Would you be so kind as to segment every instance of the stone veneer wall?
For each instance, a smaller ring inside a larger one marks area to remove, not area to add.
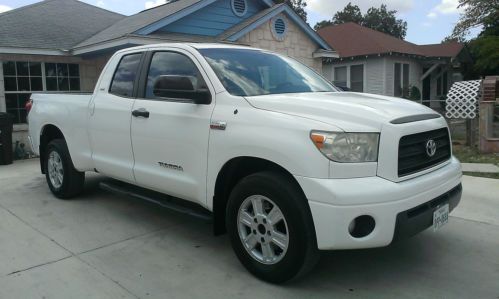
[[[97,81],[101,71],[107,62],[110,56],[102,56],[89,59],[84,59],[79,57],[63,56],[22,55],[13,54],[0,54],[0,112],[6,112],[6,107],[4,85],[3,68],[2,61],[28,61],[54,63],[76,63],[80,65],[80,76],[81,92],[92,92]],[[15,146],[15,142],[18,141],[25,144],[28,151],[30,147],[27,136],[28,126],[27,124],[14,125],[13,139],[13,146]]]
[[[319,49],[319,46],[313,41],[292,21],[285,16],[281,15],[282,18],[286,20],[288,30],[285,38],[281,41],[275,38],[272,33],[272,22],[271,20],[261,25],[238,40],[239,43],[245,44],[250,46],[273,51],[292,57],[313,68],[321,74],[322,74],[322,58],[313,58],[313,53]]]

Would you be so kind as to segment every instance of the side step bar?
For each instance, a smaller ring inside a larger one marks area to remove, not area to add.
[[[191,216],[208,222],[212,222],[213,216],[211,212],[196,204],[169,196],[164,194],[119,181],[104,181],[99,184],[100,188],[113,193],[143,200],[173,211]]]

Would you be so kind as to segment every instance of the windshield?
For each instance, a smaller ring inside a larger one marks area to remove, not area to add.
[[[229,93],[236,96],[254,96],[274,94],[316,92],[331,92],[336,91],[335,87],[312,70],[306,66],[290,58],[267,52],[257,50],[245,49],[231,49],[211,48],[209,49],[200,49],[199,52],[203,55],[214,70],[220,80]]]

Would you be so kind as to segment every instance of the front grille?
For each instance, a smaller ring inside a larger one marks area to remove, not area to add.
[[[450,159],[451,155],[451,147],[449,135],[447,128],[443,128],[441,129],[405,136],[400,139],[399,146],[398,169],[398,173],[399,177],[406,176],[432,167]],[[430,139],[436,142],[436,152],[431,158],[427,153],[427,143]]]

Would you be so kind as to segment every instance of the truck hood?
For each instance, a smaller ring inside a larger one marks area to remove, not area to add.
[[[356,132],[379,132],[383,125],[397,118],[423,114],[436,114],[432,109],[417,103],[407,100],[398,98],[362,93],[340,92],[330,92],[326,93],[309,93],[289,94],[269,95],[249,97],[246,98],[254,107],[265,110],[303,117],[326,123],[340,128],[345,131]]]

